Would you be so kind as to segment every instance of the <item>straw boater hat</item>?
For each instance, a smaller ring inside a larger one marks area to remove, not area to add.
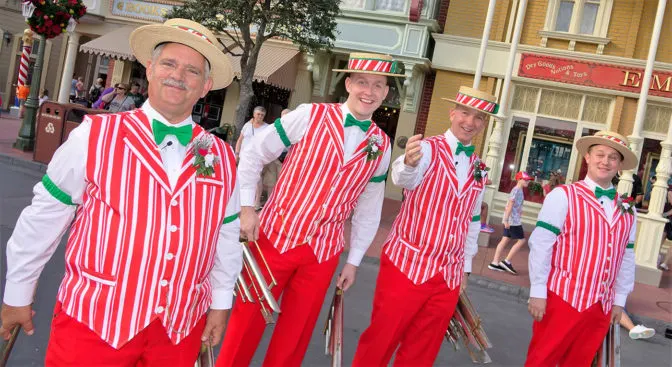
[[[218,47],[218,40],[212,32],[199,23],[184,19],[175,18],[168,20],[162,24],[154,24],[142,26],[133,31],[130,36],[130,45],[136,59],[145,67],[150,60],[153,51],[160,43],[177,43],[185,45],[197,51],[206,58],[210,65],[210,76],[213,81],[213,90],[224,88],[230,84],[233,78],[233,72],[229,61]]]
[[[495,96],[477,89],[465,86],[461,86],[455,99],[443,98],[442,99],[473,109],[483,112],[496,118],[499,108],[496,97]]]
[[[399,73],[401,72],[398,62],[394,60],[390,55],[377,54],[373,53],[351,53],[349,59],[346,69],[333,69],[333,71],[337,71],[351,73],[361,73],[397,77],[405,76]]]
[[[585,155],[589,148],[594,145],[604,145],[612,148],[618,151],[623,157],[623,169],[627,170],[635,168],[638,164],[637,156],[630,150],[627,138],[617,133],[610,131],[602,131],[598,131],[598,132],[591,136],[584,136],[577,140],[576,147],[581,156]]]

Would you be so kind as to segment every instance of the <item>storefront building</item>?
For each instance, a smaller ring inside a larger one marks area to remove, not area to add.
[[[629,137],[631,145],[641,158],[636,173],[644,180],[645,207],[649,206],[649,214],[640,215],[640,228],[637,245],[638,280],[655,284],[660,277],[656,262],[662,231],[660,191],[653,194],[648,178],[654,175],[669,177],[670,150],[665,147],[672,141],[671,121],[672,109],[672,7],[663,1],[595,0],[542,0],[538,1],[498,0],[495,5],[480,88],[501,96],[509,78],[511,86],[501,102],[506,118],[500,123],[491,122],[485,132],[475,140],[478,150],[492,168],[492,184],[488,189],[487,200],[495,217],[501,217],[508,193],[515,184],[513,177],[518,170],[526,171],[535,177],[537,189],[527,192],[523,218],[526,223],[534,224],[543,199],[543,189],[558,183],[571,183],[585,177],[585,164],[573,146],[576,139],[608,128]],[[447,113],[450,106],[440,98],[454,95],[460,85],[471,85],[474,79],[489,0],[452,0],[448,9],[445,33],[432,35],[437,42],[431,65],[437,70],[427,124],[417,130],[429,136],[441,133],[448,127]],[[656,57],[651,60],[651,79],[645,100],[640,97],[652,39],[660,38],[653,49]],[[513,55],[513,50],[516,23],[520,23],[520,41]],[[629,192],[633,182],[622,179],[618,191]],[[511,71],[507,67],[510,55],[513,61]],[[662,182],[661,191],[668,187]]]

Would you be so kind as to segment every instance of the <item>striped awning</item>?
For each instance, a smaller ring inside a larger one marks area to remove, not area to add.
[[[255,81],[262,82],[286,89],[293,90],[297,71],[299,50],[290,44],[280,44],[264,43],[261,48],[253,78]],[[240,78],[241,74],[240,63],[240,56],[233,56],[227,53],[230,60],[236,77]],[[241,52],[241,48],[236,48],[231,51],[237,54]]]
[[[81,45],[79,49],[81,52],[105,56],[115,59],[134,61],[136,60],[131,51],[129,39],[131,33],[136,27],[121,27],[111,32],[103,35],[86,43]]]

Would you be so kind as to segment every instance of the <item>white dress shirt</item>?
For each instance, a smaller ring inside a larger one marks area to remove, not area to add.
[[[557,235],[546,229],[537,226],[532,233],[529,242],[530,252],[528,262],[531,286],[530,297],[546,299],[548,278],[550,273],[553,250]],[[568,197],[561,188],[556,188],[548,194],[539,213],[538,221],[542,221],[562,230],[568,210]],[[614,285],[615,289],[614,305],[623,307],[629,293],[634,289],[635,271],[635,263],[634,250],[630,248],[625,250],[621,266]],[[611,222],[614,210],[614,201],[606,197],[600,197],[599,201],[608,221]],[[629,243],[635,243],[636,227],[636,216],[629,235]],[[584,181],[593,192],[598,185],[591,179],[586,177]],[[609,189],[614,186],[610,186],[602,189]]]
[[[286,147],[275,128],[271,127],[256,135],[241,153],[241,157],[238,169],[238,175],[240,182],[241,206],[253,206],[258,182],[263,166],[278,158]],[[351,219],[351,229],[350,248],[347,263],[358,266],[374,238],[379,226],[384,196],[385,182],[369,182],[359,197]],[[306,133],[310,122],[311,104],[303,104],[281,118],[282,125],[289,140],[292,145],[300,141]],[[344,128],[344,163],[352,156],[357,146],[364,140],[366,133],[356,126]],[[382,160],[374,173],[374,177],[386,174],[389,166],[391,153],[389,149],[384,152]],[[341,109],[344,117],[350,112],[346,104],[341,104]]]
[[[74,217],[76,206],[64,204],[52,196],[40,182],[33,189],[35,195],[30,206],[26,207],[19,218],[13,233],[7,244],[7,279],[4,297],[4,302],[11,306],[24,306],[32,303],[34,287],[46,263],[52,256]],[[47,175],[61,190],[70,195],[73,203],[77,205],[81,204],[86,186],[86,171],[91,120],[87,118],[71,133],[67,141],[58,148],[47,168]],[[239,220],[237,219],[220,227],[215,263],[210,275],[212,286],[213,301],[211,309],[228,309],[232,307],[233,290],[239,272],[242,266],[242,249],[239,242]],[[174,135],[167,135],[159,147],[163,165],[172,187],[177,181],[186,152],[186,147],[182,146]],[[240,212],[240,204],[238,182],[227,204],[226,218]],[[147,101],[141,108],[150,121],[156,119],[166,124],[165,120]],[[180,126],[193,123],[190,117],[175,126]]]
[[[429,143],[422,141],[421,144],[422,157],[416,167],[411,167],[404,164],[405,154],[397,158],[392,164],[391,177],[394,184],[408,190],[413,190],[421,183],[430,164],[432,159],[432,151]],[[471,272],[472,268],[472,261],[478,250],[477,240],[480,230],[480,221],[472,222],[469,225],[464,252],[465,256],[464,271]],[[468,179],[470,159],[463,151],[461,153],[453,157],[458,183],[458,190],[461,191]],[[456,151],[458,140],[449,128],[444,134],[446,140],[452,152]],[[480,215],[482,201],[485,190],[484,189],[477,198],[476,204],[471,216],[476,216]]]

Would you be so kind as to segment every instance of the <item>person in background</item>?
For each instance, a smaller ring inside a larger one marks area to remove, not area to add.
[[[114,86],[106,88],[103,90],[99,98],[92,104],[92,108],[99,109],[105,109],[107,104],[103,99],[103,97],[109,94],[114,93],[119,84],[120,83],[115,83]],[[113,97],[108,97],[111,98]]]
[[[88,92],[88,99],[90,104],[94,104],[101,96],[105,88],[104,87],[104,80],[101,78],[97,78],[95,82],[90,88]]]
[[[140,93],[140,84],[136,82],[134,82],[131,87],[130,93],[128,94],[133,100],[135,104],[136,108],[140,108],[144,102],[145,101],[145,97]]]
[[[515,255],[526,242],[522,225],[522,212],[524,200],[524,194],[523,189],[529,185],[529,183],[533,178],[524,171],[520,171],[515,176],[517,183],[510,193],[509,198],[503,216],[504,232],[502,238],[496,248],[492,262],[488,266],[489,270],[505,271],[517,276],[517,272],[512,265],[511,261]],[[517,241],[510,250],[505,259],[500,261],[504,250],[508,245],[511,238]]]
[[[75,98],[79,100],[80,99],[84,98],[85,92],[85,86],[83,82],[83,76],[82,78],[81,76],[77,78],[77,81],[75,87],[76,94]]]
[[[253,111],[253,116],[248,122],[244,124],[236,144],[236,156],[239,157],[244,148],[249,145],[254,137],[258,135],[268,127],[271,125],[265,123],[264,119],[266,114],[266,109],[262,106],[256,106]],[[255,207],[257,210],[261,209],[261,201],[264,185],[264,179],[268,174],[268,165],[265,165],[262,171],[260,179],[257,184],[257,188],[255,196]]]
[[[49,94],[48,90],[44,89],[39,97],[39,106],[40,106],[45,102],[49,100]]]
[[[135,104],[132,98],[127,94],[128,88],[128,84],[124,83],[119,83],[115,89],[115,93],[106,95],[102,97],[103,101],[106,102],[106,109],[111,112],[118,112],[129,111],[135,109]]]
[[[71,82],[70,94],[68,95],[70,96],[69,100],[72,104],[75,100],[77,92],[77,88],[78,78],[73,76],[73,78]]]

